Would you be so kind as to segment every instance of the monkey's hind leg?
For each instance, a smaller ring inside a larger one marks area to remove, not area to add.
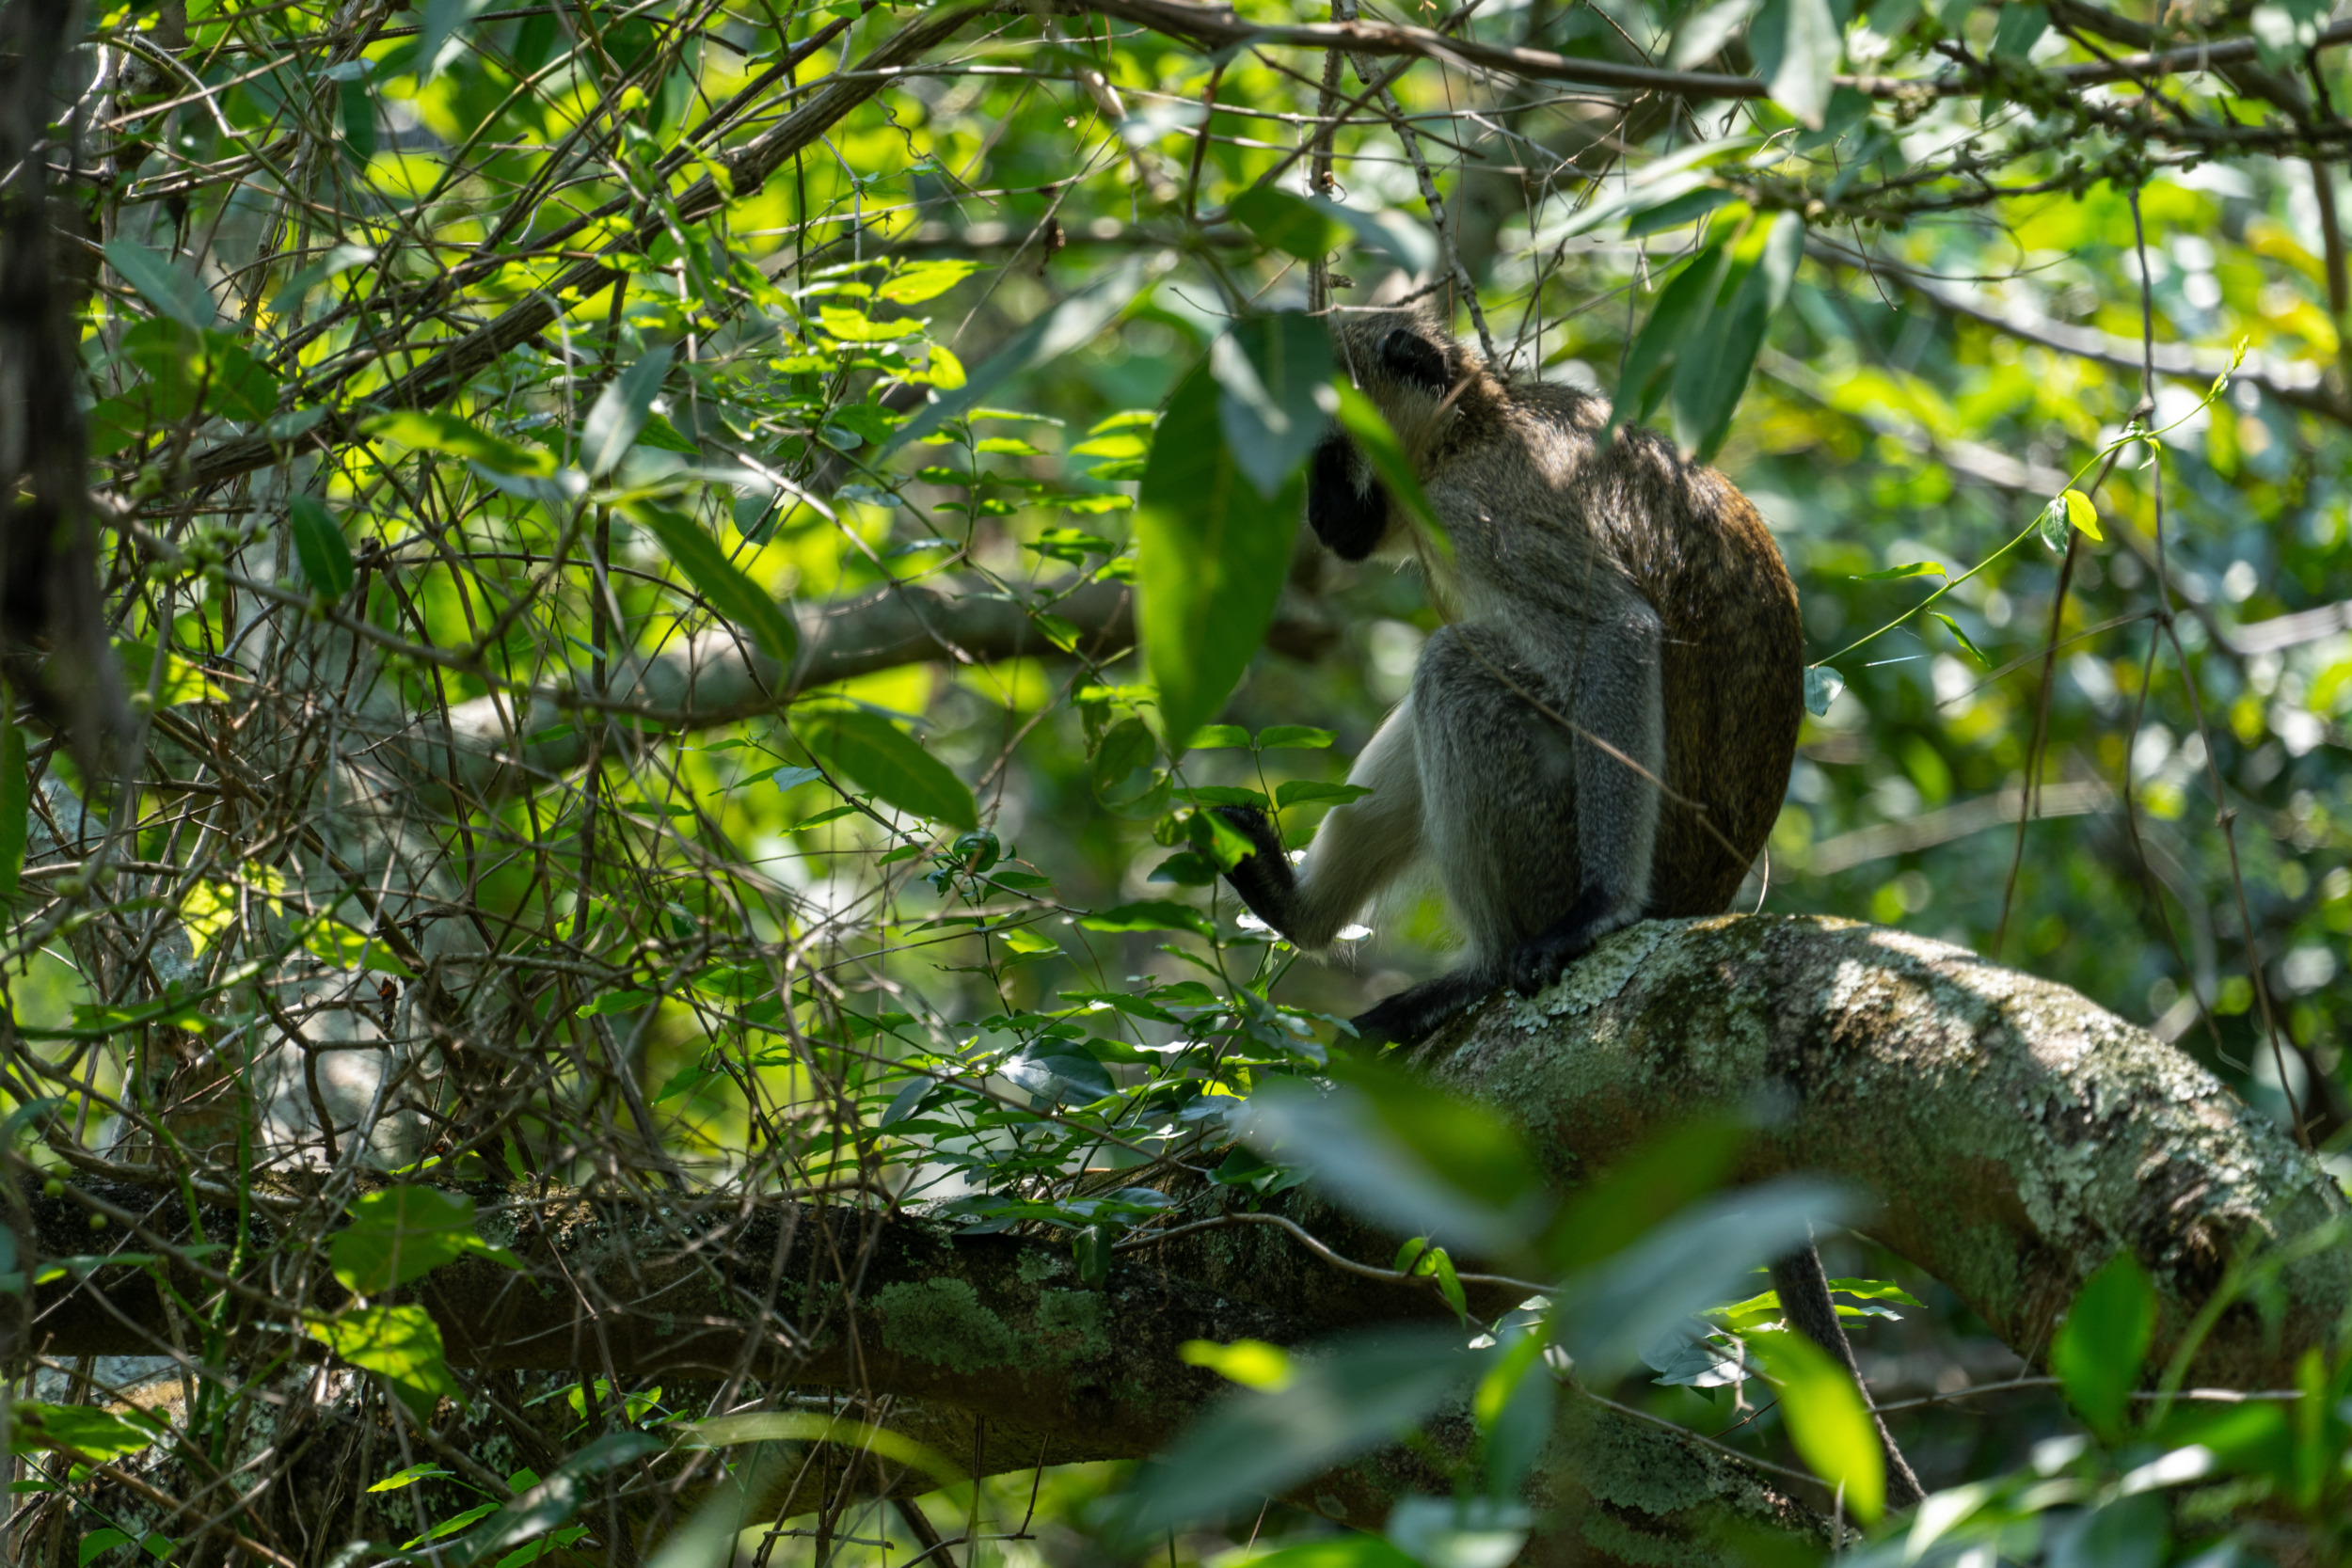
[[[1899,1512],[1922,1500],[1925,1491],[1892,1438],[1862,1382],[1858,1362],[1837,1316],[1818,1248],[1810,1244],[1774,1262],[1770,1273],[1788,1322],[1836,1359],[1852,1376],[1868,1410],[1885,1458],[1885,1506]]]

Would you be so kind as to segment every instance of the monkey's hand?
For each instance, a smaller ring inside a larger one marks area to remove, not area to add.
[[[1631,923],[1636,916],[1613,912],[1610,896],[1599,887],[1586,887],[1565,915],[1553,926],[1520,943],[1510,956],[1509,978],[1512,989],[1523,995],[1533,995],[1556,983],[1567,966],[1591,950],[1601,939]]]
[[[1249,840],[1255,848],[1224,875],[1250,911],[1285,937],[1291,933],[1296,884],[1291,863],[1273,822],[1256,806],[1213,806],[1213,811]]]

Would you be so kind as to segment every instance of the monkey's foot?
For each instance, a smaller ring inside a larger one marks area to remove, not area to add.
[[[1631,923],[1633,917],[1610,914],[1605,900],[1589,891],[1581,895],[1566,915],[1554,926],[1520,943],[1509,959],[1509,978],[1512,989],[1523,995],[1533,995],[1556,983],[1568,966],[1587,953],[1603,938]]]
[[[1350,1021],[1364,1046],[1410,1045],[1426,1037],[1444,1023],[1487,995],[1493,987],[1489,975],[1458,971],[1419,984],[1385,1000]]]

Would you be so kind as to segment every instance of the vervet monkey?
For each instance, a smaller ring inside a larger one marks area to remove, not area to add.
[[[1389,420],[1451,545],[1451,562],[1383,487],[1350,440],[1335,429],[1311,456],[1307,517],[1321,540],[1343,559],[1419,559],[1448,623],[1426,641],[1408,694],[1372,738],[1349,777],[1372,793],[1330,811],[1295,870],[1270,820],[1253,808],[1222,808],[1257,847],[1228,877],[1249,909],[1299,948],[1320,951],[1382,890],[1420,860],[1434,863],[1467,943],[1459,967],[1379,1003],[1353,1022],[1366,1039],[1414,1042],[1505,984],[1526,994],[1545,989],[1600,939],[1642,918],[1712,914],[1725,910],[1773,826],[1785,796],[1803,715],[1803,639],[1795,591],[1770,531],[1737,487],[1652,433],[1629,427],[1605,439],[1610,411],[1600,399],[1557,385],[1506,380],[1422,311],[1375,310],[1334,315],[1331,334],[1343,369]],[[1772,1275],[1790,1323],[1860,1375],[1811,1245],[1777,1262]],[[1917,1501],[1921,1489],[1882,1425],[1892,1506]]]
[[[1423,313],[1382,309],[1332,317],[1341,365],[1391,421],[1451,543],[1451,563],[1390,497],[1347,437],[1334,431],[1312,454],[1307,516],[1319,537],[1344,560],[1420,558],[1448,622],[1424,645],[1409,692],[1365,748],[1349,780],[1373,793],[1329,812],[1295,871],[1263,813],[1237,807],[1224,813],[1258,847],[1228,875],[1250,910],[1300,948],[1320,951],[1387,885],[1422,858],[1435,864],[1467,944],[1456,970],[1387,999],[1354,1021],[1364,1036],[1412,1042],[1504,984],[1528,994],[1546,988],[1601,938],[1639,919],[1715,913],[1725,909],[1778,817],[1803,714],[1802,636],[1795,592],[1769,531],[1733,484],[1649,432],[1627,428],[1604,445],[1608,405],[1572,388],[1504,380]]]

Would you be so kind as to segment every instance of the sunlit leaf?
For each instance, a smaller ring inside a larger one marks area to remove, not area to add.
[[[1841,1491],[1845,1509],[1865,1523],[1874,1522],[1884,1510],[1884,1459],[1875,1427],[1861,1394],[1848,1371],[1820,1347],[1791,1331],[1750,1335],[1748,1343],[1762,1354],[1765,1375],[1777,1388],[1791,1441],[1809,1467],[1834,1489]]]
[[[480,1256],[510,1267],[521,1267],[516,1256],[481,1239],[472,1197],[413,1185],[396,1185],[359,1197],[351,1206],[349,1223],[331,1237],[328,1249],[331,1270],[345,1288],[360,1295],[380,1294],[465,1255]]]
[[[788,669],[799,649],[799,629],[789,612],[731,561],[711,535],[690,517],[649,501],[632,501],[620,508],[627,516],[651,532],[660,542],[666,557],[722,616],[742,626],[771,659]]]
[[[969,831],[977,828],[977,807],[968,786],[915,740],[878,715],[858,710],[818,714],[796,722],[795,731],[811,752],[888,803],[914,814]]]
[[[461,1392],[447,1364],[446,1350],[437,1324],[422,1306],[350,1307],[332,1319],[307,1323],[307,1331],[350,1365],[379,1375],[421,1421],[428,1420],[441,1397],[457,1398]]]
[[[650,350],[615,376],[599,395],[582,426],[580,448],[580,466],[594,478],[601,478],[618,465],[645,424],[672,361],[672,350],[665,347]]]
[[[1148,667],[1159,695],[1164,735],[1186,737],[1216,714],[1241,676],[1273,618],[1303,503],[1303,477],[1296,475],[1270,500],[1257,490],[1226,449],[1221,428],[1217,385],[1204,362],[1180,382],[1155,436],[1136,516],[1141,546],[1141,628]]]
[[[108,263],[160,312],[189,329],[200,331],[213,325],[216,309],[211,295],[189,267],[127,237],[117,237],[103,247]]]
[[[10,1402],[11,1451],[22,1452],[40,1449],[65,1449],[102,1463],[119,1459],[148,1448],[169,1430],[167,1423],[134,1407],[120,1413],[97,1405],[55,1403],[20,1400]]]
[[[888,437],[885,453],[930,434],[946,422],[974,414],[995,388],[1015,375],[1056,360],[1095,338],[1135,297],[1149,277],[1143,258],[1130,258],[1095,283],[1049,308],[988,361],[967,372],[964,384],[917,411]]]

